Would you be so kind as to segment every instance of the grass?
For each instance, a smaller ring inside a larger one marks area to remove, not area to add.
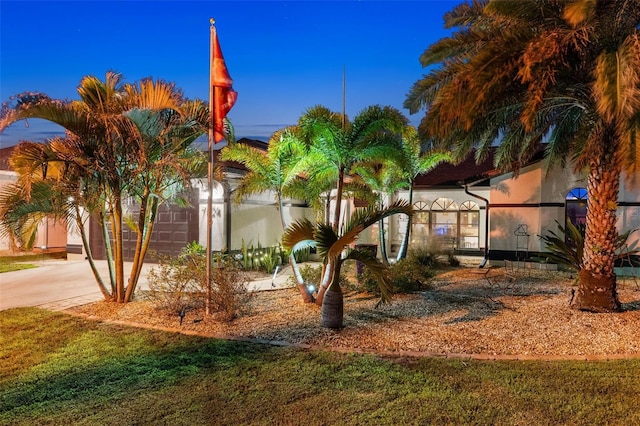
[[[495,362],[432,358],[384,359],[376,356],[333,353],[202,338],[166,332],[145,330],[84,320],[69,315],[31,308],[0,311],[0,425],[62,424],[92,425],[169,424],[175,425],[218,424],[393,425],[426,424],[640,424],[640,360],[589,362]]]
[[[46,252],[42,254],[6,255],[0,256],[0,273],[35,268],[40,265],[37,264],[45,260],[58,259],[66,258],[66,252],[62,251],[58,251],[56,252]]]

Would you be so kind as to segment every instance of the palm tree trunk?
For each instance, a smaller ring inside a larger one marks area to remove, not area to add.
[[[411,223],[411,216],[408,216],[405,228],[405,230],[396,260],[399,261],[406,258],[409,243],[410,239]],[[413,207],[413,181],[411,181],[409,188],[409,205]]]
[[[616,290],[616,276],[614,271],[615,253],[614,242],[617,236],[616,221],[616,212],[619,189],[620,169],[616,163],[613,151],[616,142],[605,136],[602,146],[605,151],[591,164],[587,183],[588,201],[583,262],[582,268],[579,273],[579,286],[573,301],[572,306],[576,309],[594,312],[615,312],[621,309]],[[607,135],[615,133],[611,131]]]
[[[321,282],[319,283],[317,296],[316,297],[316,304],[322,307],[324,297],[327,290],[330,287],[334,280],[334,276],[335,264],[337,260],[333,261],[330,261],[323,265],[321,276]]]
[[[289,256],[289,262],[296,280],[297,286],[302,298],[304,303],[312,303],[315,301],[312,294],[309,291],[300,272],[299,268],[295,259],[293,251]],[[286,227],[284,216],[282,199],[282,195],[279,191],[277,194],[278,202],[278,206],[280,219],[283,232],[285,231]]]
[[[289,257],[289,261],[292,268],[293,273],[296,280],[298,289],[302,297],[304,303],[312,303],[316,301],[313,296],[309,291],[300,272],[293,253],[291,253]]]
[[[330,209],[331,195],[331,191],[328,191],[326,198],[324,200],[324,222],[325,224],[329,224],[330,218]]]
[[[380,220],[378,223],[379,244],[381,253],[381,258],[384,263],[387,264],[389,263],[388,258],[388,256],[386,248],[386,239],[384,229],[384,220]]]
[[[106,287],[98,270],[93,257],[87,235],[84,227],[84,223],[82,219],[82,215],[77,204],[74,204],[76,224],[80,233],[82,243],[90,265],[91,270],[103,296],[106,301],[113,301],[113,296]]]
[[[381,219],[378,223],[379,245],[380,247],[381,257],[384,264],[388,265],[389,261],[388,259],[387,246],[385,234],[384,223],[384,219]],[[379,201],[378,208],[381,208],[383,204],[382,201]]]
[[[344,297],[339,282],[339,278],[341,267],[341,261],[336,259],[334,268],[333,269],[331,284],[328,286],[328,290],[323,294],[323,298],[321,312],[321,325],[327,328],[338,329],[343,327],[344,309]],[[320,295],[317,296],[320,300]]]
[[[141,208],[138,225],[139,229],[131,272],[125,295],[125,302],[129,302],[133,296],[139,280],[147,249],[149,245],[155,222],[156,215],[158,207],[158,200],[156,196],[148,196],[144,195],[142,199]]]
[[[112,201],[111,216],[112,230],[114,241],[114,260],[116,284],[116,302],[120,303],[124,303],[125,290],[124,285],[124,269],[123,248],[122,225],[122,209],[121,198],[119,194],[115,194]]]
[[[111,289],[111,296],[114,301],[116,300],[116,287],[115,268],[113,256],[113,250],[111,242],[111,238],[109,234],[107,226],[106,213],[104,209],[101,209],[99,216],[100,226],[102,233],[104,244],[105,251],[105,255],[107,262],[110,283]]]
[[[340,221],[342,194],[344,182],[344,172],[342,169],[339,171],[338,182],[337,181],[336,203],[334,213],[333,223],[334,229],[339,230]]]

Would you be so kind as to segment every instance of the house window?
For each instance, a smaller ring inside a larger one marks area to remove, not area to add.
[[[586,223],[587,203],[587,192],[586,188],[574,188],[568,192],[565,202],[565,229],[568,221],[571,221],[572,224],[578,228],[584,228]]]
[[[431,210],[431,234],[442,239],[445,246],[455,248],[458,237],[458,206],[451,198],[439,198],[432,203]]]
[[[425,243],[429,235],[429,218],[430,220],[429,205],[423,201],[413,203],[414,213],[412,220],[411,237],[411,243],[421,245],[419,244]]]
[[[479,249],[479,208],[476,202],[470,201],[465,201],[460,205],[459,220],[459,248],[468,248]]]

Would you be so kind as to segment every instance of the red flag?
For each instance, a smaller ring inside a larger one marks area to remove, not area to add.
[[[227,114],[233,106],[237,98],[237,92],[233,91],[232,85],[233,81],[228,72],[219,43],[215,27],[212,23],[211,28],[211,52],[210,75],[210,110],[211,116],[210,121],[210,137],[217,143],[225,139],[224,120]]]

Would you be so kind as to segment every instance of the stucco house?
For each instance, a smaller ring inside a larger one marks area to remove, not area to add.
[[[416,213],[412,221],[411,245],[416,246],[434,237],[454,253],[483,257],[488,260],[519,259],[544,259],[545,246],[538,236],[557,229],[556,221],[564,225],[567,218],[576,224],[583,223],[586,212],[586,175],[574,172],[570,166],[564,169],[557,167],[545,172],[542,151],[516,177],[511,173],[500,173],[495,168],[492,154],[478,165],[472,157],[457,165],[442,164],[430,172],[419,176],[414,180],[413,205]],[[265,193],[251,197],[237,206],[232,200],[234,191],[245,170],[242,165],[231,162],[217,162],[218,150],[214,154],[216,163],[225,169],[225,182],[216,182],[212,196],[213,208],[212,249],[216,251],[228,249],[239,250],[243,244],[268,246],[280,243],[281,228],[273,194]],[[187,244],[194,241],[206,246],[207,212],[207,183],[205,179],[194,182],[190,207],[164,205],[160,207],[150,249],[163,254],[176,254]],[[84,257],[80,236],[60,224],[48,223],[41,226],[36,247],[65,247],[70,257]],[[640,229],[640,189],[630,187],[622,177],[617,213],[619,231]],[[401,242],[407,218],[403,214],[386,219],[388,252],[392,255],[396,253]],[[302,200],[285,200],[285,217],[288,224],[302,217],[313,219],[315,212]],[[0,149],[0,185],[15,180],[15,173],[9,170],[6,160],[12,148]],[[96,258],[104,258],[99,230],[93,221],[90,226],[91,247]],[[378,233],[376,225],[361,235],[359,243],[377,243]],[[125,230],[124,238],[128,243],[124,258],[131,258],[136,235]],[[238,143],[244,143],[263,150],[267,150],[267,143],[251,139],[241,139]],[[346,200],[343,209],[346,216],[358,207],[352,200]],[[398,192],[388,200],[408,199],[408,190]],[[135,213],[138,207],[132,203],[126,205],[128,212]],[[640,239],[639,230],[631,235],[631,241]],[[0,241],[0,248],[7,245],[7,241]]]
[[[250,197],[237,204],[233,203],[233,194],[241,177],[247,170],[241,165],[234,162],[223,162],[218,160],[219,149],[214,154],[214,163],[224,170],[225,178],[224,182],[214,182],[212,197],[212,251],[240,250],[243,245],[264,247],[276,245],[280,242],[282,230],[274,196],[268,192]],[[170,204],[163,204],[159,208],[150,243],[149,250],[158,254],[169,255],[177,255],[188,243],[197,242],[206,247],[208,190],[207,179],[193,180],[191,191],[188,195],[190,202],[188,208]],[[304,200],[290,200],[284,200],[284,214],[287,221],[292,221],[304,217],[312,218],[313,212]],[[95,221],[91,221],[90,230],[90,245],[95,259],[105,259],[105,254],[99,224]],[[68,236],[68,257],[84,257],[81,239],[79,233],[71,231]],[[125,227],[123,234],[125,260],[132,260],[136,234]],[[267,143],[258,140],[243,138],[237,141],[266,151]],[[139,206],[134,203],[125,204],[126,212],[134,214],[139,211]],[[147,261],[154,261],[153,256],[148,256]]]
[[[418,244],[424,239],[435,236],[442,237],[458,253],[485,255],[491,260],[516,259],[544,259],[544,242],[538,237],[550,231],[557,231],[557,222],[566,227],[566,219],[576,224],[584,223],[587,206],[586,175],[574,172],[571,166],[565,168],[555,167],[548,172],[544,168],[543,152],[539,152],[516,178],[512,173],[500,173],[494,168],[492,154],[479,164],[471,157],[457,166],[442,164],[432,171],[417,178],[414,184],[413,205],[417,212],[413,221],[411,239],[412,244]],[[630,242],[640,240],[640,189],[631,187],[622,176],[617,213],[617,225],[620,232],[639,229],[630,235]],[[402,222],[406,218],[396,217],[389,222],[390,242],[389,249],[393,252],[401,239],[404,228]],[[399,193],[396,197],[407,199],[409,194],[405,191]]]

